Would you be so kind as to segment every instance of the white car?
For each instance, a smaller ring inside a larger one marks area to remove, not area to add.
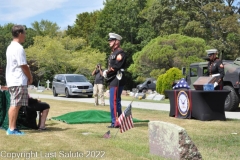
[[[87,79],[84,75],[78,74],[56,74],[53,79],[52,86],[53,96],[58,96],[59,94],[63,94],[68,98],[75,95],[87,95],[89,98],[92,97],[93,93],[93,86]]]

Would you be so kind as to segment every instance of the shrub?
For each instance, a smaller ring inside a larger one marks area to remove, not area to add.
[[[161,94],[162,94],[162,88],[163,78],[164,74],[162,74],[157,78],[156,87],[156,91]]]
[[[175,80],[179,80],[179,79],[183,78],[183,76],[181,70],[177,68],[174,67],[170,69],[166,71],[167,72],[159,76],[157,80],[156,91],[161,94],[164,94],[165,95],[164,91],[167,90],[171,90],[172,88],[172,86]]]

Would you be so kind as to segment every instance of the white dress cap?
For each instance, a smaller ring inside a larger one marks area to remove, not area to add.
[[[211,50],[206,50],[207,54],[208,55],[213,54],[218,52],[218,50],[216,49],[209,49]]]
[[[109,39],[107,40],[121,40],[123,38],[119,35],[114,33],[109,33]]]

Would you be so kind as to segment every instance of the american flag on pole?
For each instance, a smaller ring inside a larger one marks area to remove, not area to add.
[[[111,137],[110,134],[110,130],[106,132],[103,136],[105,138],[110,138]]]
[[[125,110],[120,116],[118,120],[119,120],[120,128],[120,132],[122,133],[134,127],[132,118],[131,107],[132,109],[131,102],[129,105]]]

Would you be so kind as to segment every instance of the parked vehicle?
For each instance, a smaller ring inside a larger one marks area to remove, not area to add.
[[[135,88],[137,88],[139,92],[145,92],[150,89],[154,91],[155,89],[156,91],[156,80],[152,78],[147,78],[146,81],[141,84],[137,85],[137,87]]]
[[[53,79],[52,86],[53,96],[57,96],[60,94],[64,94],[68,99],[70,96],[79,95],[87,95],[88,97],[92,97],[93,93],[93,86],[87,79],[84,75],[78,74],[56,74]]]
[[[237,109],[238,109],[239,105],[240,95],[240,58],[237,58],[235,61],[223,60],[225,75],[223,79],[223,89],[231,91],[227,97],[225,101],[225,111],[233,111]],[[188,74],[186,74],[186,80],[192,89],[194,89],[193,87],[193,83],[199,78],[197,77],[203,76],[206,74],[208,65],[208,62],[198,62],[200,63],[195,63],[191,64],[189,70]],[[185,74],[185,68],[183,68],[183,74]]]

